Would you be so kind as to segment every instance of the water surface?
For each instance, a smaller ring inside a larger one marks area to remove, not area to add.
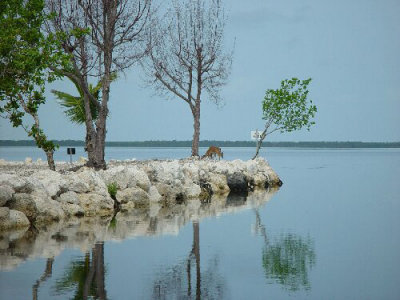
[[[85,295],[110,299],[262,299],[400,299],[400,183],[400,151],[396,149],[355,149],[349,150],[277,149],[263,149],[262,153],[278,173],[285,184],[279,190],[261,194],[217,200],[211,203],[193,202],[173,208],[155,208],[118,217],[113,220],[106,219],[48,228],[40,233],[16,233],[11,237],[3,233],[0,243],[0,299],[30,299],[37,295],[37,299],[83,299]],[[187,148],[141,149],[109,148],[109,158],[125,159],[134,157],[138,159],[185,157],[191,153]],[[228,148],[224,150],[226,159],[247,159],[253,154],[254,148]],[[20,157],[31,156],[21,150]],[[4,147],[0,153],[4,157]]]

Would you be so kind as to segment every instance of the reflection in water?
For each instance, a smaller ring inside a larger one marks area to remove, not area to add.
[[[59,278],[54,278],[55,283],[51,283],[53,296],[69,297],[73,299],[107,299],[107,292],[105,287],[104,242],[98,241],[122,240],[132,237],[170,234],[177,235],[182,227],[191,221],[193,229],[193,240],[187,256],[181,262],[158,273],[152,281],[152,299],[223,299],[227,292],[226,281],[219,270],[219,256],[213,256],[201,265],[200,246],[200,222],[203,218],[235,213],[243,210],[261,207],[269,200],[277,190],[251,192],[247,197],[215,197],[208,203],[203,203],[199,200],[191,200],[182,205],[162,206],[153,202],[150,207],[119,214],[112,218],[86,218],[66,220],[39,228],[35,231],[29,230],[18,230],[0,233],[0,269],[13,269],[26,260],[41,257],[47,258],[45,271],[32,287],[32,298],[36,300],[42,284],[51,277],[54,259],[66,248],[78,248],[86,255],[70,262],[63,275]]]
[[[52,258],[47,258],[45,270],[42,275],[36,282],[33,286],[32,289],[32,296],[33,300],[37,300],[38,298],[38,292],[40,284],[50,277],[51,277],[52,273],[52,269],[54,260],[53,256]]]
[[[235,213],[242,210],[255,208],[264,205],[275,193],[276,189],[255,191],[246,198],[220,197],[214,197],[208,204],[202,204],[200,200],[191,200],[184,204],[167,206],[161,206],[157,203],[152,203],[149,208],[139,209],[124,213],[119,213],[113,218],[75,218],[58,222],[40,228],[36,231],[21,229],[10,231],[0,232],[0,270],[12,270],[27,259],[34,259],[40,257],[49,258],[56,257],[66,248],[78,248],[84,253],[90,251],[98,241],[121,240],[134,237],[161,235],[177,235],[182,227],[190,222],[208,217]]]
[[[256,230],[264,238],[264,246],[262,252],[262,264],[265,271],[265,276],[269,279],[282,285],[286,288],[292,291],[296,291],[303,287],[307,290],[311,288],[311,287],[308,277],[309,270],[315,265],[316,259],[313,243],[310,238],[303,239],[302,237],[291,233],[281,235],[272,241],[268,237],[265,227],[261,222],[260,216],[258,211],[256,208]]]
[[[86,253],[84,259],[80,258],[71,262],[64,274],[62,278],[56,281],[55,290],[55,294],[61,295],[75,289],[75,291],[73,299],[88,299],[88,297],[93,297],[96,299],[107,299],[105,284],[105,273],[106,271],[104,265],[104,243],[96,243],[92,250],[92,257],[89,252]]]
[[[200,257],[200,240],[199,223],[196,221],[193,222],[193,241],[192,248],[186,260],[175,266],[159,274],[153,285],[153,299],[211,299],[223,299],[224,293],[226,286],[225,281],[219,273],[218,270],[218,256],[211,260],[206,271],[201,272]],[[195,267],[195,273],[192,274],[193,267]],[[195,277],[193,281],[193,276]]]

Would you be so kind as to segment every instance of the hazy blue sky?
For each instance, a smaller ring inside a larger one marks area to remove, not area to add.
[[[204,98],[202,103],[201,124],[201,139],[236,140],[250,140],[250,130],[264,128],[261,116],[261,104],[266,88],[277,88],[282,79],[295,76],[302,79],[312,77],[313,81],[310,87],[310,94],[318,109],[316,124],[309,132],[305,130],[289,134],[274,133],[269,139],[276,141],[280,140],[297,141],[317,140],[400,141],[400,0],[394,0],[338,0],[334,1],[316,0],[233,0],[225,2],[229,18],[227,26],[225,44],[229,48],[237,38],[232,71],[228,84],[223,90],[224,105],[218,108]],[[107,141],[130,140],[190,140],[193,134],[192,117],[188,105],[179,99],[167,100],[155,95],[151,89],[143,88],[140,67],[134,67],[112,85]],[[41,108],[40,116],[45,132],[53,139],[84,139],[84,127],[70,124],[50,93],[48,103]],[[13,129],[5,120],[0,119],[0,139],[27,139],[26,133],[19,129]],[[59,81],[54,87],[72,92],[71,84]]]

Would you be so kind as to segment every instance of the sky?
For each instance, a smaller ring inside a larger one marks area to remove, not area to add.
[[[381,142],[400,141],[400,1],[396,0],[338,0],[334,1],[320,0],[225,0],[224,4],[228,15],[224,46],[229,50],[235,45],[232,70],[227,84],[222,90],[223,104],[218,106],[204,98],[202,100],[200,140],[250,140],[250,130],[263,129],[261,103],[267,89],[279,87],[281,80],[293,77],[313,79],[309,87],[310,97],[318,109],[315,120],[316,124],[308,131],[304,129],[293,133],[274,133],[266,138],[271,141],[374,141]],[[110,111],[107,136],[107,141],[182,140],[191,140],[193,135],[193,119],[188,105],[178,98],[165,99],[155,94],[151,87],[145,87],[142,69],[135,65],[111,85]],[[41,125],[50,139],[66,139],[85,140],[85,127],[70,123],[55,100],[51,93],[47,92],[47,103],[40,108]],[[14,140],[29,139],[22,129],[12,128],[6,120],[0,118],[0,139],[10,139]],[[75,93],[68,80],[55,82],[48,87]]]

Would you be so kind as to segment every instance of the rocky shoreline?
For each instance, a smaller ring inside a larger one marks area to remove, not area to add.
[[[66,218],[38,229],[31,227],[2,231],[0,235],[0,270],[12,270],[25,261],[37,258],[45,258],[50,259],[56,257],[65,249],[77,249],[84,253],[90,252],[97,242],[111,241],[118,242],[139,237],[171,235],[178,235],[181,229],[190,222],[201,222],[202,219],[212,217],[221,217],[226,214],[232,214],[251,209],[256,210],[267,204],[278,188],[269,188],[265,190],[260,189],[250,192],[248,196],[213,196],[212,201],[204,203],[198,199],[194,199],[185,203],[165,206],[160,203],[150,203],[149,207],[122,212],[118,212],[115,216],[97,217]]]
[[[282,183],[278,176],[264,159],[260,158],[255,160],[243,161],[239,160],[227,161],[200,160],[191,158],[182,160],[120,161],[110,161],[107,170],[95,171],[78,163],[72,169],[70,164],[58,163],[56,172],[48,170],[46,165],[42,162],[14,162],[0,161],[0,231],[31,227],[40,228],[52,223],[82,217],[107,217],[114,216],[117,211],[125,212],[135,209],[147,209],[155,203],[162,207],[186,203],[195,200],[203,202],[208,202],[215,198],[231,195],[246,195],[255,189],[264,189],[281,185]]]

